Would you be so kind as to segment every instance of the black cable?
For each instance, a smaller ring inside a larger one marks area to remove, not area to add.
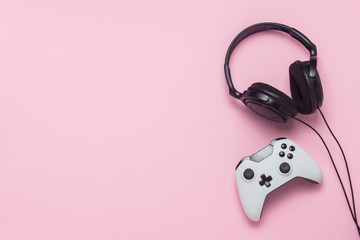
[[[356,208],[355,205],[354,195],[351,178],[349,170],[347,161],[345,155],[345,154],[339,142],[333,133],[325,118],[325,117],[319,107],[318,109],[329,131],[335,140],[340,149],[343,156],[343,157],[345,164],[348,177],[350,188],[352,199],[353,208],[354,216],[357,224]]]
[[[293,118],[307,126],[315,132],[319,137],[323,143],[330,157],[331,161],[336,173],[340,183],[345,197],[351,214],[354,222],[357,228],[357,230],[360,237],[360,228],[355,217],[350,204],[347,194],[345,189],[341,178],[339,174],[336,166],[333,159],[328,147],[322,137],[317,130],[316,130],[311,126],[305,122],[295,117]]]

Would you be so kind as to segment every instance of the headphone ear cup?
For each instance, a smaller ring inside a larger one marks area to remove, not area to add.
[[[273,87],[267,84],[258,82],[251,85],[243,94],[241,98],[244,104],[258,114],[270,120],[280,122],[286,122],[289,117],[293,117],[297,115],[296,104],[291,98],[284,93]]]
[[[322,105],[323,94],[320,79],[318,74],[316,70],[316,76],[313,78],[310,77],[309,71],[310,65],[309,67],[309,62],[304,62],[296,61],[289,66],[290,86],[292,98],[297,104],[297,109],[300,113],[305,114],[309,114],[313,113],[316,109]]]

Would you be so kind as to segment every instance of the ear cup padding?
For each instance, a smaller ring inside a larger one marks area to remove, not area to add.
[[[247,89],[249,90],[253,90],[261,92],[264,94],[268,95],[272,100],[278,104],[278,108],[284,115],[292,117],[296,116],[298,111],[297,112],[296,104],[291,98],[284,93],[277,89],[267,84],[258,82],[253,84]]]
[[[309,62],[304,62],[296,61],[289,66],[290,86],[292,98],[297,104],[297,109],[300,113],[304,114],[308,114],[313,113],[316,109],[322,105],[323,94],[320,79],[318,74],[316,70],[316,76],[313,78],[310,77],[309,72]]]

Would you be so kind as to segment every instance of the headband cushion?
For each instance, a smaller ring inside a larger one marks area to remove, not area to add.
[[[311,82],[311,78],[309,74],[309,62],[304,62],[296,61],[289,66],[290,86],[292,98],[297,104],[297,109],[300,113],[305,114],[309,114],[315,111],[317,107],[315,94],[313,90]]]
[[[292,117],[296,116],[298,112],[297,110],[296,103],[288,96],[284,93],[277,89],[267,84],[259,82],[252,84],[249,88],[249,90],[255,90],[263,93],[269,96],[274,101],[279,105],[278,108],[280,110],[286,115]]]

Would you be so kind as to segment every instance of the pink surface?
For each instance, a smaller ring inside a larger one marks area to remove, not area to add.
[[[228,45],[236,34],[249,25],[264,21],[280,22],[297,28],[308,36],[318,47],[318,69],[322,78],[325,97],[322,109],[343,145],[349,159],[357,203],[360,207],[359,115],[359,102],[360,4],[359,0],[331,1],[204,1],[4,1],[0,2],[0,163],[0,240],[119,239],[358,239],[339,184],[325,149],[316,135],[304,126],[292,121],[284,125],[261,119],[229,96],[223,73],[223,61]],[[240,159],[269,144],[272,138],[286,136],[298,143],[318,162],[323,172],[323,183],[316,185],[297,179],[271,195],[265,204],[262,220],[258,223],[251,222],[244,214],[237,193],[234,168]],[[234,53],[231,65],[233,77],[239,90],[245,90],[253,81],[263,81],[289,93],[288,66],[297,59],[306,60],[309,56],[303,47],[284,34],[271,32],[256,35],[243,42]],[[345,173],[340,153],[318,114],[299,117],[314,125],[322,133],[333,151],[341,173]]]

